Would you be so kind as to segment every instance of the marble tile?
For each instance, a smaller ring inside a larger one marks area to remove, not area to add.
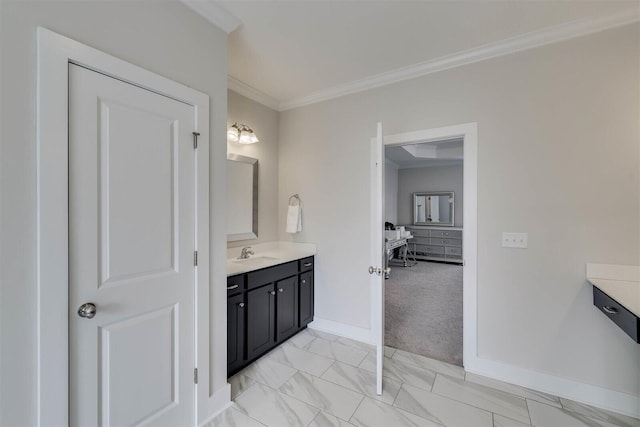
[[[305,332],[316,338],[321,338],[330,341],[334,341],[338,340],[339,336],[335,335],[325,332],[310,328],[306,328]]]
[[[228,380],[231,390],[231,400],[233,400],[240,394],[245,390],[256,382],[255,380],[246,376],[241,373],[237,373]]]
[[[297,372],[297,370],[293,368],[274,361],[269,358],[261,358],[256,361],[241,371],[240,373],[260,383],[275,389],[279,388],[283,384]]]
[[[330,341],[320,338],[316,338],[303,348],[304,350],[348,364],[355,366],[359,365],[369,353],[366,351],[350,346],[344,345],[337,341]]]
[[[493,427],[529,427],[530,425],[503,416],[498,414],[493,414]],[[543,427],[545,426],[540,426]]]
[[[303,350],[299,349],[292,344],[284,343],[267,355],[267,358],[273,361],[305,372],[315,376],[321,376],[334,361],[334,360]]]
[[[353,427],[353,424],[349,423],[334,416],[325,412],[320,412],[314,419],[308,427]]]
[[[385,357],[383,365],[383,376],[390,378],[430,391],[436,376],[435,372],[418,366],[396,360],[392,358]],[[376,372],[376,356],[370,353],[358,367],[374,373]]]
[[[560,398],[562,406],[565,410],[573,412],[617,425],[624,427],[640,427],[640,419],[635,418],[625,415],[616,413],[577,402],[564,398]]]
[[[355,340],[344,337],[339,337],[337,340],[339,343],[360,349],[369,352],[375,352],[376,350],[376,346],[370,344]]]
[[[318,378],[302,372],[298,372],[283,385],[279,389],[280,392],[286,394],[316,407],[342,419],[347,420],[352,416],[364,396],[361,394],[335,384],[326,380]]]
[[[465,380],[471,382],[506,392],[528,399],[558,407],[561,407],[560,400],[558,397],[519,386],[468,372],[466,374]]]
[[[313,419],[319,411],[317,408],[300,401],[261,384],[255,384],[248,389],[236,399],[236,408],[246,415],[270,427],[297,426],[307,426]]]
[[[437,374],[432,391],[442,396],[495,413],[505,416],[524,423],[529,423],[530,421],[526,403],[524,398],[517,396],[498,390],[444,375]]]
[[[392,358],[399,361],[412,364],[456,378],[464,379],[465,375],[465,371],[462,367],[411,353],[398,349],[394,354]]]
[[[433,426],[442,427],[439,425],[403,410],[370,398],[365,398],[350,420],[353,425],[364,427],[416,427]]]
[[[204,425],[207,427],[264,427],[264,425],[246,415],[240,411],[232,407],[229,407],[217,416],[210,422]]]
[[[395,401],[393,406],[402,409],[438,424],[454,427],[472,426],[477,427],[492,427],[493,419],[491,413],[472,406],[449,399],[419,388],[403,384]]]
[[[532,424],[541,427],[551,426],[574,427],[613,427],[618,425],[599,420],[594,419],[579,413],[569,411],[534,401],[527,401]]]
[[[397,349],[388,346],[384,346],[384,356],[387,357],[391,358],[395,352],[396,350]]]
[[[311,342],[317,338],[304,330],[290,338],[287,342],[299,348],[303,348]]]
[[[335,362],[322,376],[321,378],[349,389],[387,403],[392,404],[396,397],[401,385],[399,381],[388,378],[384,378],[383,385],[383,393],[380,397],[376,393],[376,374],[362,369],[338,362]]]

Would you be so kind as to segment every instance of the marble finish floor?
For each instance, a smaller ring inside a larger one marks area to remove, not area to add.
[[[525,426],[548,427],[640,427],[640,420],[595,408],[565,399],[465,372],[461,367],[388,347],[385,348],[384,378],[384,393],[379,397],[375,392],[375,348],[363,343],[313,330],[307,328],[229,379],[232,396],[232,405],[205,426],[208,427],[308,427],[366,427],[443,426],[472,427],[518,427]]]

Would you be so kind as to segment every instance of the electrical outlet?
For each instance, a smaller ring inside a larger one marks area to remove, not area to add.
[[[502,232],[502,247],[513,248],[527,248],[528,244],[528,237],[527,233]]]

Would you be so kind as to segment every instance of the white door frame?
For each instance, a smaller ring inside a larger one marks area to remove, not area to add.
[[[209,99],[207,95],[43,28],[38,27],[37,98],[37,314],[37,426],[68,425],[68,262],[68,64],[72,63],[194,106],[196,113],[195,129],[200,133],[200,142],[196,156],[196,244],[200,256],[196,276],[195,354],[201,380],[197,387],[195,412],[208,398],[209,358],[207,345],[197,346],[197,342],[208,342],[209,254]],[[196,423],[199,418],[196,411],[195,416]]]
[[[472,366],[477,358],[477,176],[478,154],[478,137],[477,124],[475,122],[384,136],[383,141],[384,147],[435,141],[462,137],[464,142],[463,147],[464,152],[463,173],[463,252],[464,256],[463,281],[463,366]],[[381,326],[384,332],[383,314],[376,302],[378,298],[373,297],[371,304],[372,330]],[[376,188],[372,188],[372,192],[383,190]]]

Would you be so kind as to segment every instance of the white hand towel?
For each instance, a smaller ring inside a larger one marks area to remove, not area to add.
[[[287,216],[286,231],[288,233],[294,234],[298,232],[302,231],[301,218],[301,206],[297,205],[293,206],[291,204],[288,208]]]

